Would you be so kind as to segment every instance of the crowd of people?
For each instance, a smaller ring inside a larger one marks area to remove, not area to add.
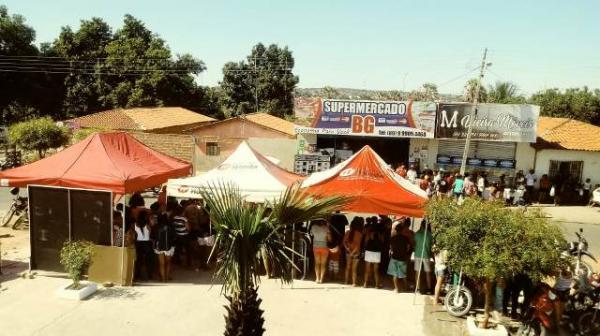
[[[591,192],[600,186],[596,185],[593,190],[590,178],[585,179],[584,183],[577,183],[564,176],[556,176],[551,178],[547,173],[538,178],[533,168],[525,174],[521,169],[512,177],[508,177],[504,174],[497,176],[488,176],[487,171],[476,171],[463,173],[446,171],[442,168],[438,170],[427,169],[419,173],[414,165],[410,165],[408,170],[404,164],[399,164],[395,171],[402,177],[419,186],[422,190],[426,191],[429,197],[453,197],[457,198],[472,197],[481,197],[487,200],[503,200],[508,205],[520,205],[538,203],[553,203],[557,205],[565,202],[568,194],[569,201],[587,205],[590,201]]]
[[[138,193],[134,193],[124,210],[121,203],[113,213],[113,246],[134,246],[136,251],[134,278],[137,281],[151,280],[156,278],[164,282],[171,280],[171,264],[175,263],[197,271],[208,268],[207,262],[211,247],[209,242],[212,235],[209,216],[201,201],[195,199],[178,202],[173,199],[167,201],[164,194],[147,209],[144,198]]]
[[[400,217],[394,220],[387,216],[355,217],[349,222],[345,215],[336,212],[327,220],[318,220],[311,222],[308,231],[312,241],[315,279],[316,283],[323,283],[326,275],[331,282],[341,280],[347,285],[382,288],[383,276],[391,277],[395,292],[400,292],[415,288],[425,293],[434,293],[433,279],[434,273],[442,278],[445,267],[445,261],[441,254],[437,255],[432,264],[434,246],[432,244],[433,239],[430,227],[423,220],[418,231],[412,231],[413,223],[410,217]],[[422,270],[421,280],[416,276]],[[423,282],[425,286],[420,286],[419,282]]]

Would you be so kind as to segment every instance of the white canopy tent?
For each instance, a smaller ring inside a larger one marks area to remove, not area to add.
[[[200,198],[200,189],[224,183],[231,183],[236,185],[248,202],[262,203],[268,200],[276,200],[288,186],[303,178],[278,166],[265,156],[253,149],[244,141],[238,147],[224,162],[217,167],[201,175],[182,179],[170,179],[167,183],[167,195],[182,198]]]

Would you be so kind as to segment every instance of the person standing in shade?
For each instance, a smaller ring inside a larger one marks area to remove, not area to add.
[[[455,198],[458,199],[462,196],[464,187],[464,180],[461,174],[458,174],[452,185],[452,193]]]
[[[171,263],[171,259],[175,252],[175,241],[176,235],[175,231],[170,223],[166,214],[160,214],[157,219],[157,223],[153,231],[154,253],[158,256],[160,281],[165,282],[171,279],[170,275]]]
[[[477,180],[477,193],[479,197],[483,197],[484,191],[487,186],[485,174],[482,172],[481,172],[478,177]]]
[[[183,214],[184,210],[181,206],[176,206],[173,212],[173,217],[172,221],[173,227],[176,233],[175,248],[174,263],[180,263],[182,254],[185,249],[186,256],[187,266],[191,268],[191,252],[189,248],[190,227],[189,223],[187,219]]]
[[[362,236],[362,228],[364,224],[364,218],[355,216],[350,224],[350,230],[345,233],[343,244],[345,249],[346,255],[345,282],[348,285],[351,277],[353,286],[357,286],[357,273],[358,263],[360,259]]]
[[[149,220],[149,215],[147,211],[143,210],[138,213],[134,229],[136,238],[135,244],[136,248],[135,274],[137,279],[151,280],[153,275],[154,255],[152,249],[152,243],[150,235]],[[147,277],[143,278],[142,275],[142,268],[145,268]]]
[[[527,175],[525,177],[525,186],[526,190],[525,199],[526,203],[530,204],[534,198],[533,199],[534,193],[535,184],[537,181],[537,177],[535,174],[533,169],[531,169]]]
[[[314,220],[310,229],[310,233],[313,239],[314,266],[315,270],[315,279],[316,283],[322,283],[327,269],[327,262],[329,251],[327,244],[327,238],[329,235],[329,230],[327,226],[327,222],[324,220]]]
[[[407,171],[404,164],[402,164],[396,169],[396,173],[402,177],[405,178],[407,178]]]
[[[409,240],[406,236],[402,234],[403,226],[401,223],[397,223],[394,228],[390,240],[390,248],[389,252],[391,256],[390,261],[388,265],[387,272],[388,275],[392,276],[395,292],[398,293],[407,288],[407,267],[410,256],[410,245]]]
[[[363,287],[368,287],[370,275],[374,274],[375,284],[376,288],[381,288],[379,272],[379,265],[381,261],[381,253],[383,248],[383,244],[379,224],[375,222],[367,234],[365,241],[365,257],[364,255],[365,265],[364,282]]]
[[[412,184],[416,183],[417,175],[418,175],[415,166],[412,164],[411,164],[408,171],[407,172],[406,177]]]
[[[538,198],[538,203],[542,203],[546,201],[546,197],[547,197],[550,191],[551,185],[551,181],[547,174],[543,174],[541,178],[539,183]]]
[[[415,259],[414,268],[415,272],[424,271],[427,287],[426,292],[431,292],[432,288],[432,280],[431,276],[432,270],[431,260],[432,254],[432,236],[430,227],[425,219],[422,220],[420,229],[414,235],[415,245],[414,251]],[[421,287],[417,281],[416,286],[417,290]]]
[[[590,200],[590,194],[592,186],[590,177],[589,179],[588,177],[583,184],[582,189],[583,187],[583,203],[584,205],[588,205]]]

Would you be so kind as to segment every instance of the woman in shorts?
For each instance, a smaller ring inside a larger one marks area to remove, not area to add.
[[[176,233],[166,214],[160,214],[157,218],[157,224],[154,229],[153,239],[154,243],[154,253],[158,256],[159,264],[159,270],[160,280],[163,282],[170,280],[171,259],[175,251],[175,245]]]
[[[378,229],[378,224],[374,224],[372,228],[368,231],[367,236],[365,242],[365,254],[364,258],[365,262],[365,271],[364,282],[363,287],[368,287],[369,279],[372,273],[373,275],[374,273],[375,285],[377,288],[381,288],[379,272],[379,264],[381,261],[381,254],[383,247],[383,243],[380,230]]]
[[[357,286],[357,269],[360,258],[362,235],[361,231],[364,224],[364,218],[355,216],[350,225],[350,230],[346,232],[343,242],[346,254],[345,283],[348,284],[351,276],[353,286]]]
[[[327,222],[324,220],[314,220],[311,225],[310,233],[313,238],[314,268],[315,266],[315,281],[318,283],[322,283],[325,274],[327,269],[327,260],[329,252],[329,249],[327,245],[327,242],[329,234],[329,230],[327,226]]]

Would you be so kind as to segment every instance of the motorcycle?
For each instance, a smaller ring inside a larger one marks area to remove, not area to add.
[[[578,241],[569,243],[566,250],[563,253],[573,258],[575,258],[572,264],[572,269],[575,275],[575,276],[584,275],[588,277],[592,275],[593,269],[588,263],[582,260],[583,256],[587,256],[595,262],[597,262],[596,258],[588,251],[589,244],[583,235],[583,230],[584,229],[580,228],[579,232],[575,232],[576,236],[578,237]]]
[[[525,318],[523,325],[519,329],[517,333],[518,336],[546,336],[557,331],[559,329],[555,319],[555,307],[554,302],[559,299],[557,296],[547,284],[541,283],[537,289]]]
[[[473,296],[471,290],[465,285],[465,281],[462,271],[458,274],[458,279],[452,282],[453,284],[448,286],[449,288],[445,296],[444,301],[444,305],[447,312],[451,315],[456,317],[460,317],[464,316],[468,314],[473,304]]]
[[[596,335],[600,334],[600,274],[594,273],[590,278],[586,278],[585,281],[582,281],[581,288],[577,291],[581,293],[575,297],[578,302],[578,308],[583,309],[583,311],[575,316],[577,321],[576,329],[580,335]]]
[[[3,227],[8,226],[14,218],[14,221],[12,225],[12,229],[18,230],[22,227],[27,227],[29,219],[28,210],[28,201],[27,197],[23,197],[19,196],[19,188],[11,188],[10,193],[15,197],[8,211],[4,217],[1,226]]]

